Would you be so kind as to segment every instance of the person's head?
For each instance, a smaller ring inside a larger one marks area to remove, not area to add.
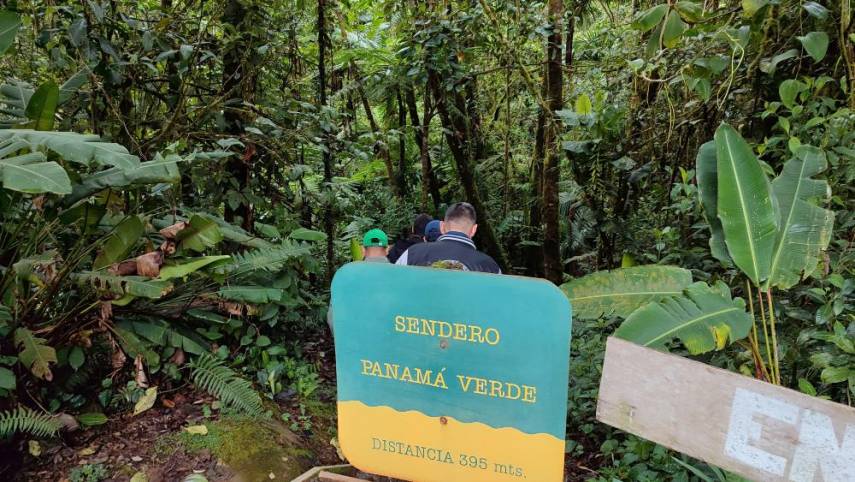
[[[432,220],[426,225],[425,230],[425,238],[427,242],[433,242],[437,240],[442,233],[441,230],[441,221],[437,220]]]
[[[477,230],[477,219],[475,209],[471,204],[464,202],[458,202],[451,205],[446,211],[445,216],[440,228],[443,234],[453,231],[463,233],[472,238],[475,234]]]
[[[385,232],[380,229],[374,228],[365,233],[362,244],[363,257],[379,257],[386,256],[386,252],[388,245],[388,238]]]
[[[426,229],[427,224],[432,221],[432,217],[423,213],[416,216],[411,227],[411,234],[415,235],[419,237],[423,238],[425,237]]]

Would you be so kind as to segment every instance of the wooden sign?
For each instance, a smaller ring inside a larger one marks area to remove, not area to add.
[[[332,302],[337,364],[339,441],[346,458],[362,471],[420,482],[518,481],[559,482],[563,477],[571,313],[567,298],[550,283],[535,279],[480,273],[356,262],[345,266],[337,272],[332,285]]]
[[[597,410],[598,420],[749,478],[760,481],[831,482],[855,482],[855,408],[823,400],[690,360],[639,346],[612,337],[608,341]]]

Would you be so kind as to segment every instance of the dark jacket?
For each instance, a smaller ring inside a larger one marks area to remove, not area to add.
[[[397,263],[415,266],[431,266],[491,273],[501,273],[499,266],[491,257],[477,250],[473,241],[463,233],[457,232],[450,232],[438,238],[437,242],[429,243],[422,243],[411,246]]]
[[[390,248],[387,254],[388,260],[392,263],[396,263],[400,256],[412,246],[423,242],[422,236],[412,234],[406,238],[400,239]]]

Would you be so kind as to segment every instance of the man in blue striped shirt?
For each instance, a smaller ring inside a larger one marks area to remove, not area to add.
[[[458,202],[450,206],[446,211],[444,220],[440,226],[442,234],[434,243],[421,243],[412,246],[398,258],[396,265],[426,266],[492,273],[501,273],[499,266],[491,257],[478,251],[472,239],[477,231],[477,220],[475,210],[471,204],[464,202]]]

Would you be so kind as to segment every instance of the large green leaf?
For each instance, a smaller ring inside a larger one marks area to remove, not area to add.
[[[298,228],[291,232],[289,236],[293,239],[309,241],[321,241],[325,240],[327,236],[324,232],[312,230],[305,228]]]
[[[248,303],[259,304],[268,303],[281,300],[283,293],[281,289],[275,288],[269,288],[254,286],[228,286],[220,289],[217,293],[220,297],[230,300]]]
[[[711,233],[709,244],[713,256],[727,266],[733,265],[724,240],[724,234],[721,222],[718,217],[717,210],[718,179],[715,142],[710,141],[700,146],[696,159],[697,186],[704,215],[710,227]]]
[[[71,182],[65,170],[58,164],[52,161],[46,162],[24,163],[7,162],[16,158],[0,159],[0,176],[4,188],[16,191],[35,194],[45,193],[68,194],[72,192]],[[25,156],[18,156],[19,160]]]
[[[669,48],[676,47],[683,33],[689,28],[676,10],[672,10],[668,15],[664,25],[664,29],[662,35],[662,40],[664,45]]]
[[[827,166],[825,153],[821,149],[806,145],[799,148],[796,156],[786,162],[781,173],[772,183],[772,190],[779,207],[779,229],[772,256],[769,274],[768,285],[779,288],[786,289],[798,283],[802,277],[810,275],[816,268],[822,250],[826,249],[830,241],[834,218],[834,213],[817,205],[815,201],[827,201],[830,197],[830,187],[825,180],[811,179],[816,175],[825,170]]]
[[[19,139],[28,142],[31,150],[47,149],[57,154],[66,160],[87,165],[93,165],[115,166],[125,169],[132,169],[138,167],[140,163],[138,158],[130,154],[125,147],[114,143],[103,142],[98,136],[78,134],[71,132],[46,132],[24,129],[5,129],[0,131],[0,141],[12,139]]]
[[[161,267],[158,279],[166,280],[176,278],[182,278],[204,267],[217,262],[231,259],[230,255],[218,255],[216,256],[206,256],[178,261],[172,261],[168,264],[165,264]]]
[[[766,6],[770,2],[767,0],[742,0],[742,5],[745,16],[750,17],[757,13],[761,9]]]
[[[79,184],[74,185],[70,196],[63,199],[68,206],[96,192],[109,188],[114,188],[161,183],[172,183],[180,180],[180,172],[176,164],[183,161],[182,157],[172,155],[164,157],[157,155],[153,160],[141,163],[137,168],[125,169],[114,167],[84,177]]]
[[[25,110],[30,98],[34,94],[34,89],[28,84],[18,81],[11,81],[10,83],[0,85],[0,114],[10,117],[7,119],[0,118],[0,128],[9,128],[19,126],[23,124],[27,121]]]
[[[703,5],[700,4],[693,1],[679,1],[674,4],[676,9],[679,13],[687,22],[696,23],[703,19],[704,13]]]
[[[752,318],[745,310],[745,302],[739,298],[732,299],[718,290],[713,290],[704,283],[698,282],[687,288],[682,295],[669,297],[659,301],[649,303],[632,313],[615,332],[615,336],[628,340],[641,345],[664,350],[672,340],[679,339],[691,354],[698,354],[725,347],[728,340],[735,341],[747,336],[752,325]]]
[[[580,319],[593,319],[613,315],[625,317],[644,304],[665,297],[680,294],[692,281],[690,272],[682,268],[671,266],[647,265],[597,272],[564,284],[561,288],[570,300],[574,317]]]
[[[809,88],[806,84],[800,81],[793,79],[788,79],[779,84],[779,95],[783,104],[790,109],[794,108],[798,94]]]
[[[669,8],[667,2],[650,8],[639,15],[633,23],[632,27],[643,32],[653,29],[663,19]]]
[[[718,178],[718,193],[717,202],[718,216],[721,221],[728,251],[735,264],[757,285],[768,276],[772,250],[777,232],[777,220],[768,180],[751,148],[735,129],[725,123],[716,130],[715,137]]]
[[[100,272],[84,272],[73,275],[73,277],[78,283],[91,286],[98,291],[107,292],[115,295],[122,296],[128,295],[133,296],[152,299],[157,299],[167,294],[171,291],[173,286],[169,281],[163,280],[153,280],[149,278],[140,276],[120,276],[107,274]]]
[[[32,127],[39,131],[49,131],[53,129],[54,123],[54,118],[59,98],[59,87],[52,81],[48,81],[41,85],[30,98],[25,111],[26,115],[32,122]]]
[[[121,261],[125,259],[144,233],[144,224],[142,220],[139,216],[133,215],[127,217],[120,222],[110,234],[106,242],[93,263],[93,269],[97,270]]]
[[[817,31],[815,32],[811,32],[804,36],[799,36],[797,37],[809,55],[817,62],[821,61],[826,55],[829,43],[829,37],[827,33],[822,31]]]
[[[183,249],[189,249],[197,252],[201,252],[219,243],[223,238],[223,234],[216,222],[206,217],[199,215],[194,215],[191,218],[187,227],[179,232],[176,237],[180,244],[178,245]]]
[[[21,24],[20,18],[18,14],[14,12],[6,10],[0,10],[0,55],[5,53],[13,43],[18,29]]]
[[[27,328],[17,328],[14,334],[14,342],[21,350],[18,356],[21,363],[29,369],[36,377],[47,380],[52,380],[52,375],[50,368],[50,363],[56,363],[57,359],[56,354],[54,349],[46,344],[46,340],[36,336]]]

